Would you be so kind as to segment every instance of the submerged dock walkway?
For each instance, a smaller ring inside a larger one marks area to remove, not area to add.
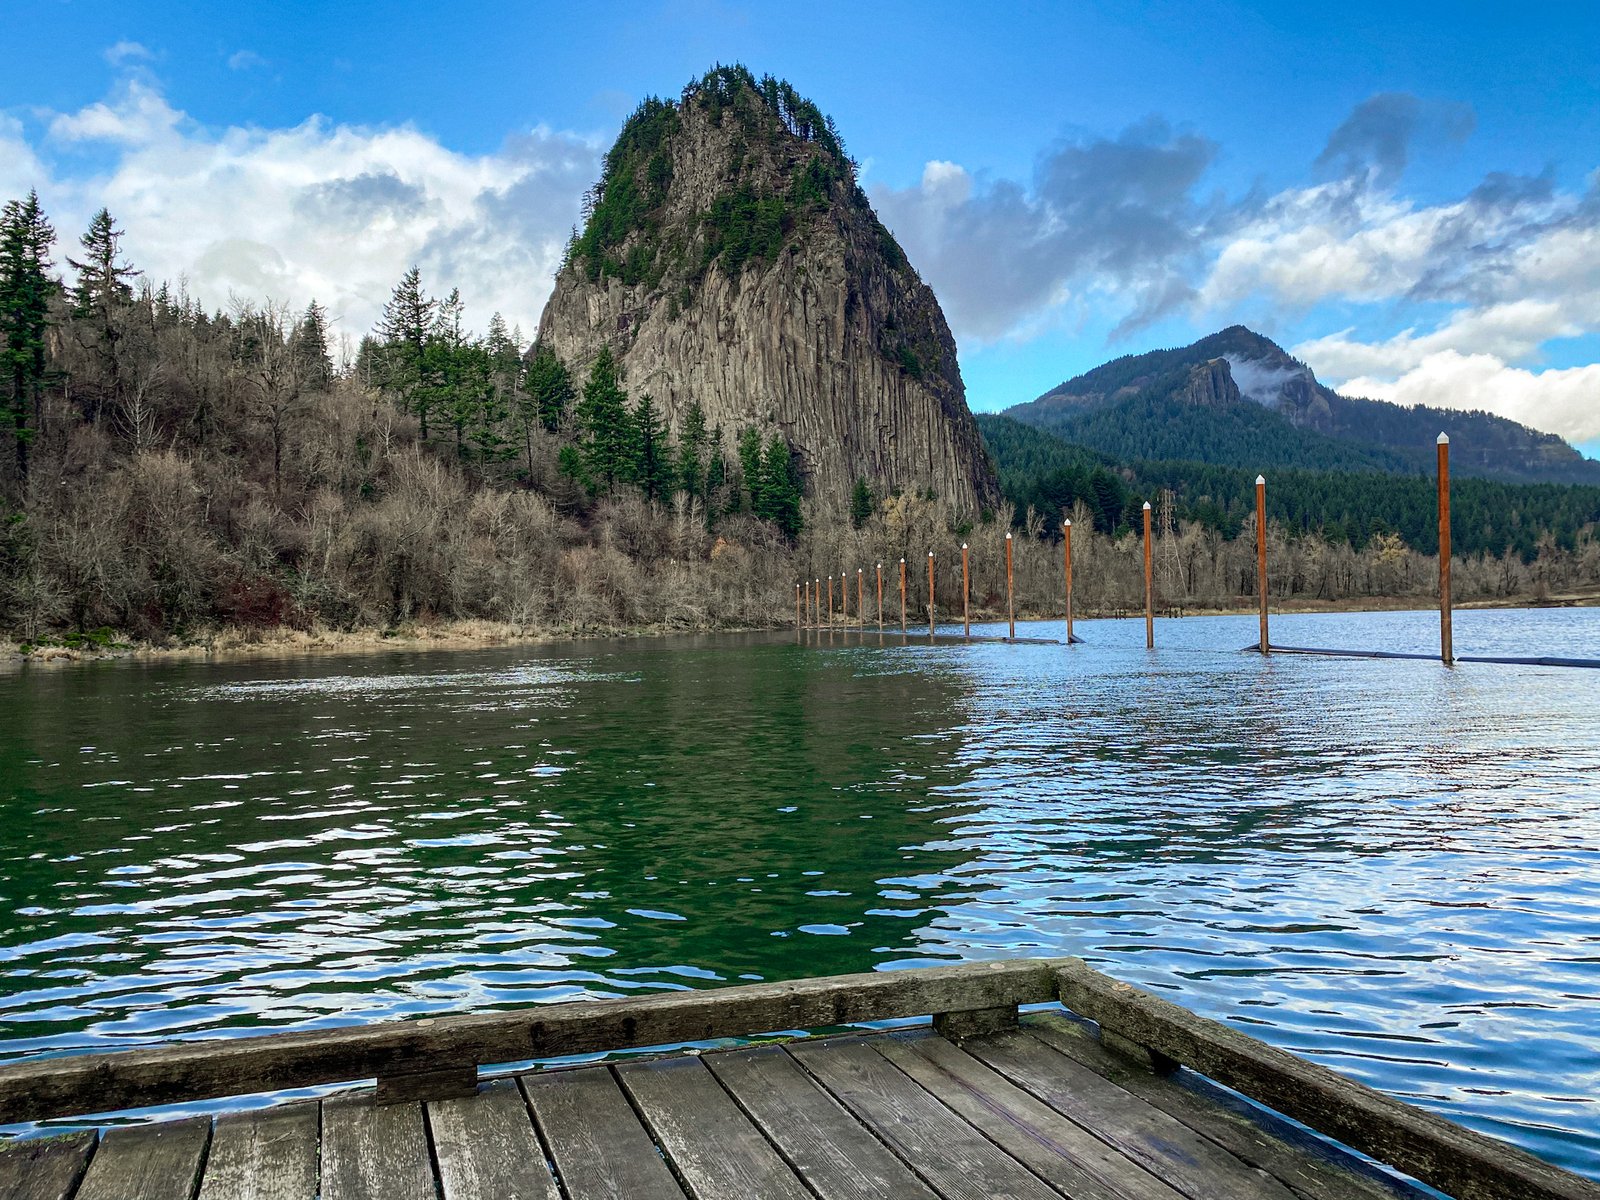
[[[1467,1200],[1500,1197],[1594,1200],[1600,1187],[1109,979],[1072,959],[926,969],[553,1006],[529,1011],[178,1045],[147,1051],[27,1062],[0,1068],[0,1120],[35,1119],[67,1110],[280,1087],[376,1065],[378,1088],[265,1108],[21,1141],[0,1152],[0,1200],[682,1200],[936,1200],[1392,1200],[1421,1191],[1175,1067],[1180,1056],[1242,1091],[1278,1095],[1281,1108],[1321,1123]],[[518,1072],[482,1081],[463,1064],[515,1042],[536,1048],[650,1044],[639,1039],[724,1037],[729,1026],[781,1027],[783,1014],[840,1024],[922,1007],[935,1024]],[[1015,1004],[1058,998],[1100,1027],[1057,1010],[1018,1017]]]

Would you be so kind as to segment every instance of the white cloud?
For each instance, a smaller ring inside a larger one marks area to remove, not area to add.
[[[1398,404],[1460,409],[1481,409],[1581,443],[1600,439],[1600,364],[1536,372],[1511,366],[1489,353],[1466,354],[1453,349],[1430,354],[1394,380],[1359,377],[1348,380],[1342,389],[1349,394],[1389,400]]]
[[[150,50],[138,42],[126,40],[122,40],[104,50],[104,57],[107,62],[115,66],[121,66],[133,62],[152,59],[154,56]]]
[[[94,211],[104,204],[125,231],[124,252],[152,281],[185,279],[191,292],[209,307],[225,306],[231,293],[257,300],[272,297],[299,307],[315,296],[340,320],[343,331],[358,336],[373,326],[394,283],[413,262],[421,265],[425,285],[438,294],[458,286],[479,329],[497,309],[531,337],[584,190],[598,174],[600,148],[594,140],[541,127],[512,138],[496,153],[458,154],[411,126],[376,128],[336,125],[316,116],[293,128],[206,130],[169,105],[155,84],[134,77],[103,102],[49,119],[44,141],[30,147],[19,126],[0,115],[0,180],[13,195],[37,185],[68,251]],[[106,167],[90,177],[52,169],[53,153],[85,144],[110,152]]]
[[[231,70],[238,71],[267,66],[267,60],[252,50],[242,49],[229,56],[227,64]]]

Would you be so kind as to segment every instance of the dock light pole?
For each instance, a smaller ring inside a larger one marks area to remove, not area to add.
[[[1008,530],[1005,539],[1008,617],[1008,640],[1015,640],[1013,553],[1013,534]]]
[[[1257,524],[1256,535],[1258,588],[1259,596],[1259,637],[1258,650],[1264,655],[1270,653],[1268,599],[1267,542],[1267,522],[1265,504],[1265,492],[1266,486],[1264,476],[1258,475],[1256,481],[1256,494]]]
[[[929,623],[929,635],[931,640],[935,634],[935,555],[931,549],[928,553],[928,582],[929,596],[928,601]]]
[[[864,631],[865,620],[864,615],[864,576],[862,568],[858,568],[857,577],[858,608],[857,612],[858,620],[858,627]]]
[[[1145,595],[1145,616],[1147,649],[1153,649],[1153,580],[1151,546],[1151,505],[1147,500],[1143,505],[1143,548]]]
[[[1441,659],[1445,665],[1453,664],[1453,641],[1451,595],[1451,551],[1449,453],[1450,438],[1442,431],[1437,438],[1439,547],[1439,583],[1441,634]]]
[[[1065,519],[1063,523],[1064,549],[1065,618],[1066,628],[1066,644],[1070,647],[1073,643],[1072,620],[1072,554],[1071,545],[1072,523],[1070,519]]]
[[[877,622],[880,635],[883,630],[883,591],[882,566],[881,561],[876,564],[877,596]]]
[[[907,633],[907,567],[906,560],[902,557],[900,561],[900,582],[901,618],[902,634]]]
[[[970,592],[969,575],[968,544],[964,542],[962,546],[963,613],[964,635],[970,641]]]

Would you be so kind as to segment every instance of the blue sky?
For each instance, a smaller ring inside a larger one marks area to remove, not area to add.
[[[7,16],[7,39],[27,48],[0,78],[0,192],[37,187],[63,233],[73,238],[99,203],[112,207],[134,261],[220,307],[235,295],[330,303],[347,335],[360,336],[400,272],[416,260],[436,291],[459,285],[479,326],[498,308],[531,334],[580,195],[621,121],[644,94],[672,95],[716,60],[786,77],[836,118],[874,202],[947,307],[974,408],[1015,404],[1111,356],[1182,342],[1240,321],[1309,360],[1324,380],[1368,395],[1504,412],[1600,451],[1600,9],[1599,5],[1017,4],[755,5],[679,2],[617,6],[379,4],[117,4],[46,0]]]

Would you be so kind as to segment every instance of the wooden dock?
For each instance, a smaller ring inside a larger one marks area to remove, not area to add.
[[[1200,1079],[1202,1072],[1466,1200],[1596,1200],[1599,1186],[1114,981],[1073,959],[976,964],[559,1005],[508,1013],[394,1022],[349,1029],[187,1043],[117,1054],[34,1060],[0,1067],[0,1122],[10,1123],[376,1076],[378,1087],[263,1108],[18,1141],[0,1153],[0,1200],[576,1200],[590,1198],[1012,1200],[1391,1200],[1420,1191]],[[478,1064],[818,1028],[928,1014],[931,1025],[784,1039],[478,1077]],[[1058,1009],[1018,1016],[1017,1005],[1063,1001],[1077,1019]]]

